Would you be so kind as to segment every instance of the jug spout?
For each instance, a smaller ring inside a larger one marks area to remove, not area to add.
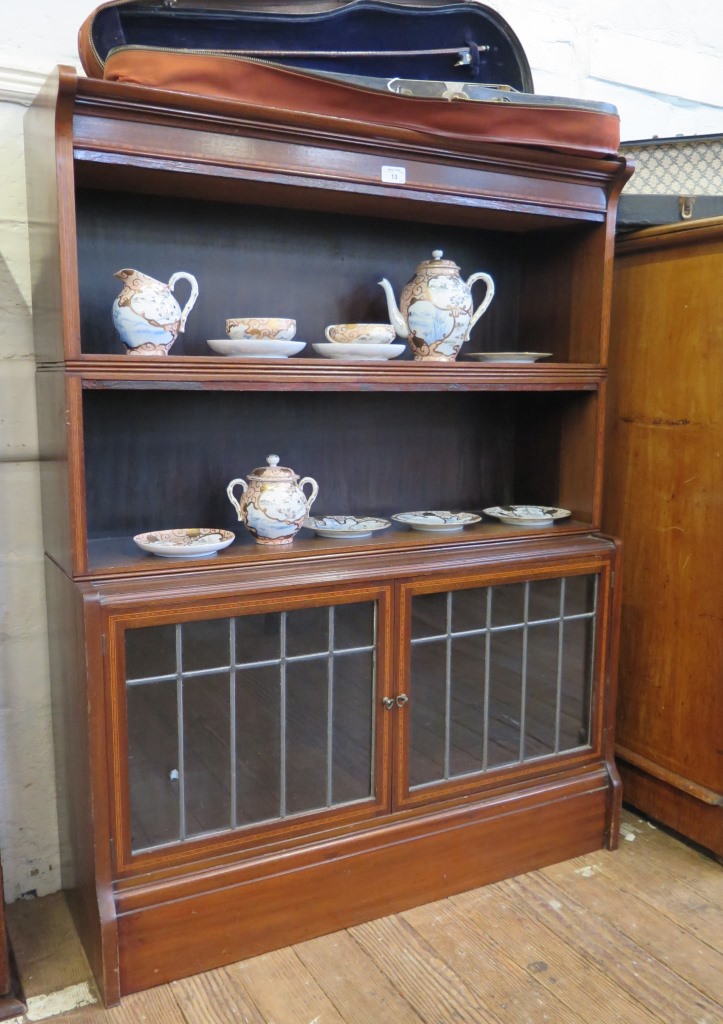
[[[131,278],[134,277],[157,284],[161,283],[147,275],[135,269],[131,268],[125,268],[115,272],[113,276],[121,280],[126,281]]]
[[[390,321],[394,328],[397,335],[403,339],[408,339],[409,335],[409,331],[406,323],[398,307],[390,282],[384,277],[378,284],[384,289],[386,296]]]

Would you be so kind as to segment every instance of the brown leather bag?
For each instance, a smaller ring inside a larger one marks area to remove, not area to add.
[[[497,14],[475,0],[453,0],[449,2],[368,0],[264,3],[238,1],[222,5],[216,0],[178,0],[165,6],[150,0],[114,0],[97,8],[82,25],[78,38],[81,63],[90,77],[241,102],[267,119],[296,125],[306,114],[319,124],[369,137],[405,137],[406,132],[444,141],[446,146],[478,142],[515,143],[595,156],[615,155],[619,144],[619,118],[609,105],[533,95],[528,61],[514,33]]]

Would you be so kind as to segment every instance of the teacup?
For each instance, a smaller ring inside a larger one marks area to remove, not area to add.
[[[395,339],[395,329],[391,324],[379,323],[351,323],[349,324],[338,324],[326,326],[325,335],[329,342],[348,344],[389,344]]]
[[[275,317],[244,317],[226,319],[226,332],[229,337],[235,340],[245,340],[258,339],[286,341],[293,339],[296,332],[296,320],[292,319]]]

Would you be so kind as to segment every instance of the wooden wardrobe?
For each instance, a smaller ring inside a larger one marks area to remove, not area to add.
[[[723,378],[723,218],[646,229],[617,241],[613,296],[604,521],[606,529],[623,539],[624,565],[616,748],[626,802],[721,856],[723,852]]]

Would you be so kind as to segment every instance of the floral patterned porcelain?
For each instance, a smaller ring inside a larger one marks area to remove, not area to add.
[[[303,524],[318,493],[318,485],[312,477],[299,478],[290,468],[279,466],[279,455],[268,455],[267,466],[258,468],[248,474],[249,482],[241,478],[234,479],[227,485],[227,494],[237,513],[239,521],[243,522],[256,541],[265,545],[282,545],[290,543]],[[235,485],[240,485],[244,492],[239,503],[234,496]],[[311,492],[308,499],[303,489],[306,484],[310,484]]]
[[[251,359],[256,358],[286,358],[297,354],[304,348],[306,343],[302,341],[281,341],[274,339],[240,339],[226,338],[224,339],[209,339],[207,343],[211,349],[223,356]]]
[[[350,323],[348,324],[336,324],[327,326],[325,330],[326,341],[343,344],[389,344],[395,339],[395,330],[391,324],[375,323]]]
[[[462,530],[465,526],[480,522],[481,516],[470,513],[455,513],[448,511],[430,510],[432,511],[418,511],[393,515],[391,519],[417,530],[435,532],[452,532]]]
[[[507,505],[487,508],[483,510],[486,515],[497,518],[505,524],[526,526],[533,525],[548,525],[559,519],[571,516],[571,512],[565,509],[547,506],[527,505]]]
[[[123,281],[123,288],[113,303],[112,312],[114,326],[128,354],[151,356],[166,356],[180,333],[184,332],[186,320],[198,296],[198,285],[193,275],[181,271],[174,273],[166,285],[137,270],[126,268],[116,272],[114,276]],[[182,310],[172,293],[176,282],[183,279],[191,283],[191,294]]]
[[[379,282],[386,294],[390,319],[398,336],[409,340],[415,360],[436,361],[453,361],[468,338],[471,330],[493,300],[495,288],[492,278],[484,272],[473,273],[466,281],[460,276],[460,269],[453,261],[443,259],[442,250],[434,250],[431,259],[418,264],[415,277],[403,288],[398,308],[389,280],[383,279]],[[479,280],[485,281],[487,290],[483,302],[474,310],[471,287]]]
[[[474,359],[489,363],[532,363],[537,361],[537,360],[550,357],[553,353],[529,352],[474,352],[472,353],[466,353],[467,358]]]
[[[316,343],[311,346],[320,355],[326,358],[353,361],[379,361],[392,359],[397,357],[405,351],[405,344],[375,344],[363,343],[359,344],[353,343],[342,344],[334,343]]]
[[[356,539],[370,537],[372,533],[384,530],[391,526],[390,520],[376,517],[361,517],[350,515],[338,515],[340,516],[310,517],[304,522],[304,526],[315,531],[319,536],[327,538]]]
[[[142,550],[160,557],[179,558],[198,558],[212,556],[235,541],[235,534],[230,531],[198,528],[153,531],[137,535],[132,539]]]
[[[271,317],[244,317],[226,319],[226,332],[229,337],[237,340],[252,339],[269,339],[281,341],[289,341],[294,338],[296,331],[296,320],[287,318]]]

